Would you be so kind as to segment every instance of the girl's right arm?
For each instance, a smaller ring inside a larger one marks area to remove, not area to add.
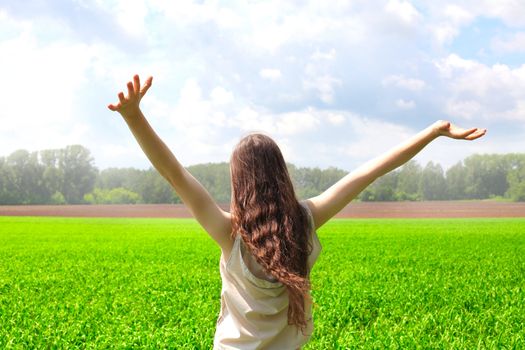
[[[448,122],[440,120],[420,132],[408,140],[380,156],[366,163],[340,180],[321,194],[306,201],[312,212],[316,228],[320,227],[341,210],[353,199],[369,185],[379,177],[402,165],[412,158],[424,148],[428,144],[439,136],[445,136],[456,139],[473,140],[485,135],[486,129],[480,129],[474,128],[465,130],[457,127]]]
[[[147,121],[139,107],[139,102],[151,85],[152,78],[148,78],[141,89],[139,77],[135,74],[133,83],[129,82],[127,86],[129,95],[125,97],[121,91],[118,95],[119,101],[116,105],[110,104],[108,108],[121,114],[144,152],[158,172],[168,181],[197,220],[213,239],[218,243],[221,248],[228,248],[230,244],[231,223],[230,214],[219,207],[204,187],[183,167],[165,144],[158,136]]]

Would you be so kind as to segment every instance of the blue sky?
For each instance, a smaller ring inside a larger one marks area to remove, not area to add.
[[[274,137],[282,149],[286,159],[300,166],[338,167],[350,171],[439,119],[447,119],[460,126],[488,128],[487,136],[474,142],[439,139],[416,157],[420,162],[437,161],[446,168],[474,153],[524,152],[525,141],[525,1],[401,1],[174,1],[148,0],[0,1],[0,156],[21,148],[33,151],[80,143],[90,149],[99,168],[126,167],[148,168],[149,163],[119,115],[106,109],[135,73],[154,76],[153,86],[142,102],[143,110],[153,126],[183,164],[226,161],[239,138],[251,131],[263,131]]]

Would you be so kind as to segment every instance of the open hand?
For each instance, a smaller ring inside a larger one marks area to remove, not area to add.
[[[486,134],[487,129],[475,128],[465,129],[458,127],[451,123],[447,121],[439,120],[434,125],[434,129],[438,136],[445,136],[456,139],[473,140],[483,136]]]
[[[139,105],[142,98],[146,93],[151,86],[153,77],[150,76],[145,82],[142,88],[140,84],[140,79],[138,75],[134,75],[133,80],[127,83],[128,94],[125,97],[123,92],[119,92],[118,95],[119,102],[116,104],[109,104],[108,107],[110,110],[119,112],[124,118],[139,110]]]

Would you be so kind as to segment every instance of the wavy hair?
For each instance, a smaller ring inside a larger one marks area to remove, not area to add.
[[[232,182],[232,235],[240,234],[243,241],[257,261],[265,270],[286,287],[289,294],[288,323],[297,326],[304,333],[307,323],[304,304],[309,297],[310,284],[308,279],[307,260],[311,250],[308,239],[308,218],[304,208],[299,204],[282,154],[278,146],[270,137],[260,134],[250,134],[242,139],[233,151],[230,163]]]

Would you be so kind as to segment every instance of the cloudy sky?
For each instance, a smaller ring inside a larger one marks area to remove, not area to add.
[[[132,166],[147,169],[149,163],[118,114],[107,109],[134,73],[154,77],[153,86],[142,102],[143,110],[153,126],[184,165],[228,160],[231,150],[240,137],[251,131],[263,131],[274,137],[288,160],[300,166],[338,167],[349,171],[439,119],[447,119],[460,126],[488,128],[485,138],[472,142],[439,139],[416,157],[423,164],[431,160],[439,162],[446,168],[474,153],[525,152],[525,2],[516,0],[408,1],[401,0],[381,1],[291,1],[82,0],[26,1],[0,0],[0,156],[6,156],[20,147],[31,151],[81,144],[90,149],[99,168]]]

